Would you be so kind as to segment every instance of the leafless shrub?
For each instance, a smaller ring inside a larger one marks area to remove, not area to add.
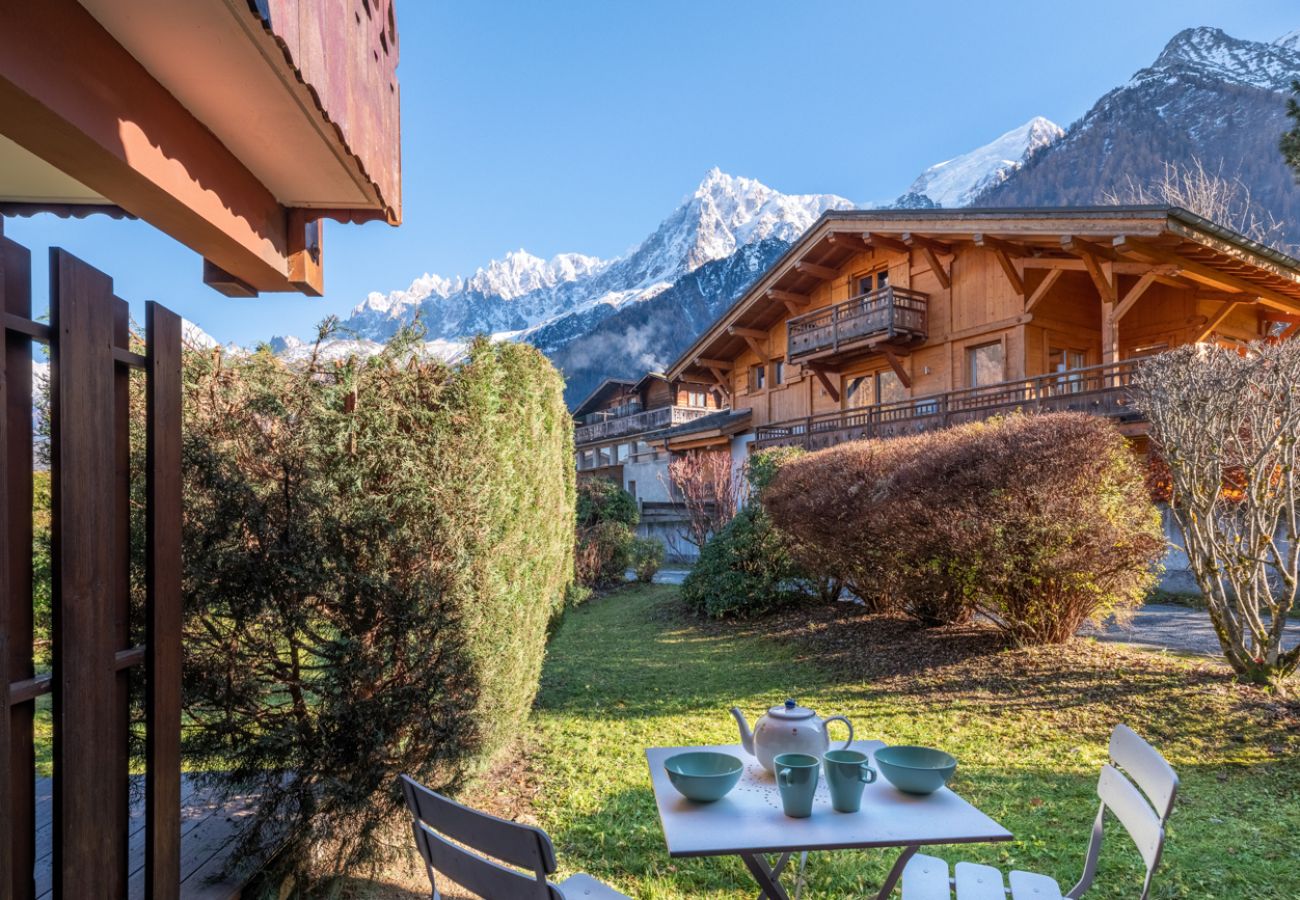
[[[1300,343],[1254,342],[1243,352],[1204,344],[1181,347],[1141,363],[1131,387],[1137,404],[1150,420],[1153,443],[1168,470],[1171,509],[1181,531],[1190,564],[1208,604],[1209,613],[1227,660],[1243,681],[1277,686],[1300,665],[1300,646],[1282,649],[1287,616],[1295,601],[1300,564],[1300,485],[1296,468],[1300,434]]]
[[[1186,163],[1166,162],[1160,175],[1148,183],[1139,182],[1130,175],[1117,190],[1103,192],[1103,202],[1113,205],[1168,205],[1180,207],[1267,246],[1289,252],[1296,250],[1285,242],[1285,225],[1266,208],[1254,200],[1250,188],[1237,176],[1224,176],[1222,163],[1215,169],[1210,169],[1196,156]]]
[[[741,482],[733,468],[730,454],[725,451],[700,451],[687,452],[671,461],[667,469],[673,502],[683,508],[687,519],[687,539],[698,548],[702,548],[711,536],[721,529],[735,514],[740,497]]]

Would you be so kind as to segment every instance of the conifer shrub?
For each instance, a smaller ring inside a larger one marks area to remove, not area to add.
[[[1143,472],[1124,438],[1104,420],[1077,413],[1036,416],[1014,416],[901,439],[850,443],[792,461],[782,468],[764,500],[780,528],[798,533],[820,555],[838,560],[853,588],[876,595],[927,625],[959,622],[982,610],[1017,643],[1059,643],[1072,637],[1084,622],[1131,610],[1148,590],[1165,546],[1158,513],[1150,500]]]
[[[240,855],[288,835],[283,865],[300,865],[309,857],[337,871],[356,869],[380,851],[375,832],[400,809],[399,772],[445,789],[476,769],[512,737],[528,713],[538,684],[548,624],[563,604],[573,573],[574,488],[572,432],[559,375],[541,354],[527,345],[477,342],[454,368],[419,356],[415,335],[403,334],[373,359],[287,364],[264,350],[246,357],[191,352],[185,361],[185,734],[189,766],[212,769],[226,786],[255,789],[261,794]]]
[[[575,577],[581,585],[591,588],[609,587],[624,582],[628,568],[632,565],[636,526],[639,521],[639,513],[634,496],[607,478],[586,478],[579,483],[577,495],[577,522],[575,556]]]

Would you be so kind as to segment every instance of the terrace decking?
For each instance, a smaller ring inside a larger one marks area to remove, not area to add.
[[[793,362],[805,362],[873,348],[881,344],[902,345],[923,342],[928,335],[927,312],[927,295],[920,292],[888,286],[804,315],[792,317],[787,323],[787,358]]]
[[[1139,359],[1133,359],[1114,364],[1076,369],[978,388],[947,392],[885,404],[858,407],[760,426],[756,430],[754,447],[799,446],[808,449],[820,449],[851,440],[892,437],[919,433],[1015,412],[1034,413],[1076,411],[1111,418],[1127,430],[1144,420],[1131,403],[1127,388]]]
[[[255,804],[255,795],[238,795],[224,802],[211,791],[200,787],[195,778],[182,775],[181,794],[181,826],[180,897],[184,900],[235,900],[259,866],[245,859],[230,875],[225,873],[242,827],[251,818]],[[52,779],[44,778],[36,780],[36,842],[35,897],[41,900],[52,898],[53,831],[52,826]],[[135,775],[129,827],[129,898],[144,898],[144,811],[142,778]]]

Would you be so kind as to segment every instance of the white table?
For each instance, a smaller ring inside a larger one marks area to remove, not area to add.
[[[946,787],[926,797],[903,794],[881,777],[865,787],[860,813],[844,814],[832,810],[824,774],[819,780],[812,816],[801,820],[784,816],[776,781],[739,744],[702,747],[648,748],[646,752],[657,806],[669,853],[673,857],[736,855],[743,859],[767,899],[789,900],[778,878],[793,854],[808,851],[874,848],[899,848],[903,849],[877,897],[888,898],[909,859],[924,845],[1008,841],[1011,833]],[[718,751],[736,756],[746,765],[739,783],[724,799],[702,805],[685,799],[671,784],[662,764],[667,757],[690,750]],[[884,745],[882,741],[854,741],[852,748],[871,755]],[[780,854],[775,866],[769,863],[765,854]]]

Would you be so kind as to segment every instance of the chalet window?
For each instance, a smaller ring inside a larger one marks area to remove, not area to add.
[[[701,389],[689,389],[687,392],[687,405],[691,407],[702,408],[707,407],[707,393]]]
[[[627,482],[627,491],[632,497],[635,501],[637,499],[636,484],[635,480],[631,480]]]
[[[766,366],[762,364],[758,364],[750,367],[750,380],[749,387],[751,392],[763,390],[766,385]]]
[[[873,376],[868,374],[854,377],[847,382],[843,394],[845,407],[868,405],[874,403]]]
[[[784,384],[785,380],[784,373],[784,359],[777,359],[772,362],[772,382],[773,386],[778,386]]]
[[[967,348],[966,352],[967,370],[967,387],[974,388],[996,384],[1005,380],[1004,357],[1003,345],[1001,341],[997,341]]]
[[[1073,370],[1084,368],[1086,364],[1086,352],[1078,349],[1051,347],[1049,351],[1049,364],[1052,371],[1058,373],[1067,373]],[[1076,393],[1083,389],[1082,375],[1076,375],[1063,374],[1057,380],[1056,391],[1066,393]]]
[[[889,276],[888,269],[886,268],[859,277],[858,282],[858,295],[867,294],[887,287],[889,283]]]
[[[877,402],[886,404],[906,400],[906,391],[899,376],[893,370],[886,370],[879,373],[876,380],[878,395]]]
[[[625,462],[628,458],[629,444],[618,444],[616,447],[616,462],[621,463]]]

